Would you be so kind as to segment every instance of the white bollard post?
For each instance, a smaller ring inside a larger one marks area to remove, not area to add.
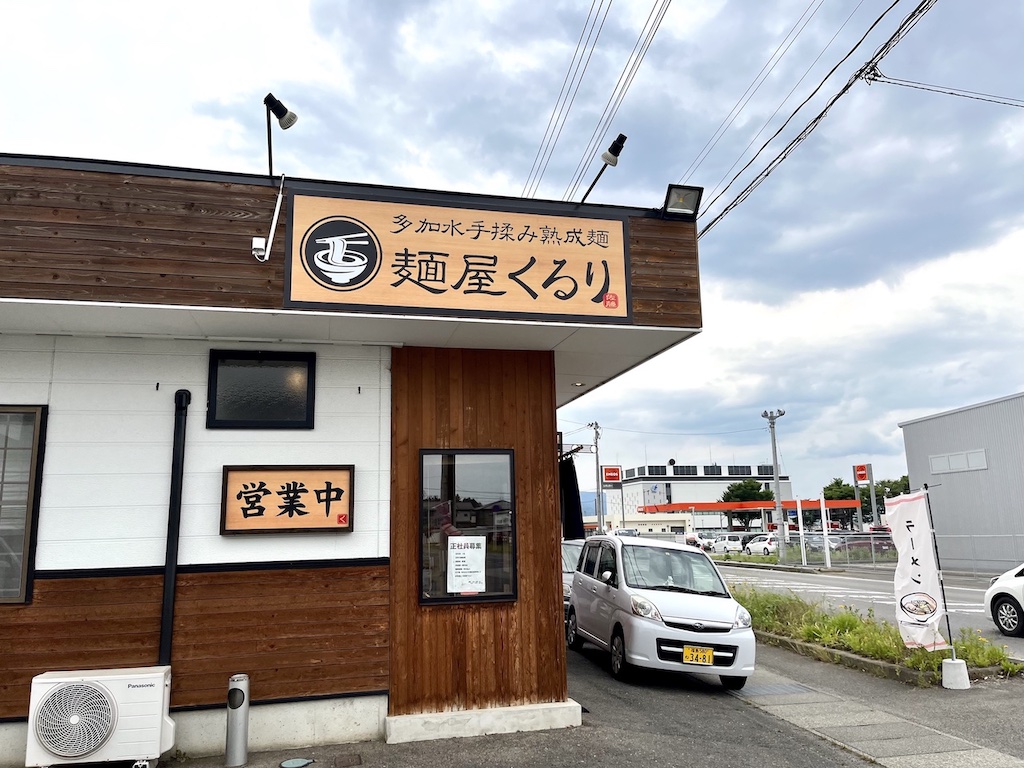
[[[966,662],[961,659],[944,659],[942,662],[942,688],[962,690],[970,688],[970,682]]]
[[[245,674],[235,674],[229,680],[227,703],[227,720],[225,764],[226,768],[245,768],[247,762],[249,699],[249,677]]]

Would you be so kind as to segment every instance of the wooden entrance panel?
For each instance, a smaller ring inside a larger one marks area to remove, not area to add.
[[[394,349],[392,362],[391,648],[389,713],[393,715],[561,701],[567,698],[565,655],[560,587],[560,522],[558,498],[553,354],[546,352],[409,348]],[[421,606],[419,600],[419,449],[513,449],[515,458],[516,525],[518,565],[518,593],[516,602]]]

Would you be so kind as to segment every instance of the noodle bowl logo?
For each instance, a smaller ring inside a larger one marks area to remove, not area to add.
[[[351,217],[336,216],[320,220],[304,234],[300,249],[302,264],[309,276],[326,288],[338,291],[354,290],[368,283],[376,276],[381,264],[381,249],[377,236],[368,226]]]
[[[921,592],[916,592],[904,596],[900,601],[900,607],[909,617],[918,622],[927,622],[936,612],[938,608],[938,603],[931,595]]]

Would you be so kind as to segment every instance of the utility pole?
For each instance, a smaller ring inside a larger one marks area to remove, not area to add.
[[[788,541],[788,523],[783,512],[780,494],[779,468],[777,452],[775,425],[776,420],[786,414],[782,408],[775,411],[763,410],[762,417],[768,419],[771,439],[774,479],[775,516],[778,526],[778,532],[779,540],[778,544],[779,562],[785,562],[785,545]]]
[[[600,435],[600,425],[595,421],[587,425],[594,430],[594,440],[596,472],[595,476],[596,482],[595,509],[598,520],[598,527],[599,533],[604,533],[605,526],[602,499],[602,483],[598,444]]]

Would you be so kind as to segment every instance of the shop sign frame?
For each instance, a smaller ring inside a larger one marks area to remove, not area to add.
[[[350,532],[354,531],[354,465],[224,465],[223,470],[220,534],[224,535],[249,534]]]
[[[283,306],[289,308],[399,314],[495,318],[534,321],[632,324],[629,248],[629,218],[623,210],[568,210],[563,206],[516,206],[513,201],[494,203],[469,199],[457,205],[424,194],[421,199],[296,193],[293,189],[288,195],[289,231]]]

